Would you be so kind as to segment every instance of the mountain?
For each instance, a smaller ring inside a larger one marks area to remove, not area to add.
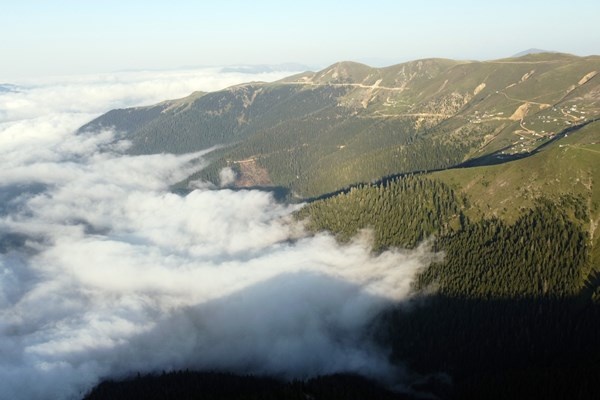
[[[237,173],[237,185],[281,186],[301,197],[317,196],[357,182],[367,182],[396,173],[443,169],[486,155],[511,156],[528,153],[565,130],[596,119],[600,114],[600,56],[580,57],[557,53],[543,53],[483,62],[425,59],[378,69],[354,62],[340,62],[318,72],[306,72],[272,83],[250,83],[211,93],[196,93],[188,97],[147,107],[111,111],[86,125],[81,130],[113,127],[132,141],[131,153],[138,154],[164,152],[182,153],[219,145],[228,145],[211,156],[212,165],[196,177],[217,180],[219,169],[230,165]]]
[[[265,64],[253,65],[240,65],[228,66],[221,68],[221,72],[229,73],[232,72],[237,72],[249,74],[254,74],[274,72],[299,71],[303,71],[308,70],[311,68],[303,64],[293,63],[286,63],[282,64],[270,65]]]
[[[132,141],[131,153],[187,152],[224,144],[209,156],[210,165],[179,185],[183,189],[191,179],[203,178],[219,183],[219,170],[229,166],[236,174],[234,186],[280,187],[301,198],[326,198],[353,185],[375,182],[391,177],[429,171],[431,178],[450,187],[466,201],[450,200],[445,204],[454,204],[452,215],[464,214],[462,220],[480,221],[496,218],[513,225],[528,210],[534,210],[544,198],[567,209],[589,238],[591,263],[600,265],[600,191],[595,184],[599,181],[600,107],[600,56],[581,57],[558,53],[540,53],[514,58],[480,62],[433,59],[419,60],[383,68],[374,68],[356,62],[341,62],[317,72],[305,72],[271,83],[248,83],[212,93],[197,92],[183,99],[167,101],[153,106],[111,111],[86,125],[81,131],[112,127]],[[431,217],[420,216],[412,223],[417,226],[427,219],[429,228],[418,234],[414,227],[407,227],[414,235],[411,240],[383,240],[378,246],[411,246],[431,234],[439,235],[441,227],[457,225],[452,218],[442,218],[440,205],[428,212],[441,218],[435,224]],[[342,219],[335,229],[331,223],[316,225],[317,229],[346,230]]]
[[[540,53],[483,62],[427,59],[377,69],[355,62],[341,62],[317,72],[304,72],[273,83],[249,83],[213,93],[201,93],[147,107],[112,111],[82,127],[82,131],[112,127],[132,141],[131,153],[187,152],[220,144],[224,146],[210,154],[210,165],[179,185],[200,177],[218,182],[219,171],[227,166],[236,172],[235,186],[281,187],[308,202],[295,215],[311,232],[329,231],[344,243],[364,229],[371,230],[373,252],[395,247],[413,248],[424,241],[445,257],[419,273],[414,284],[415,302],[385,311],[373,325],[373,334],[389,351],[391,359],[424,378],[412,383],[411,390],[444,399],[493,398],[595,398],[600,388],[600,227],[600,56],[581,57],[558,53]],[[441,374],[452,383],[442,383]]]
[[[517,53],[512,56],[514,58],[520,57],[532,54],[549,53],[555,53],[549,51],[535,48],[531,48]]]
[[[17,92],[18,90],[18,86],[10,84],[0,84],[0,93],[5,92]]]

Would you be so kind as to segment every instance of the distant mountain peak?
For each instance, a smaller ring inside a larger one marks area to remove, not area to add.
[[[284,63],[282,64],[273,64],[275,65],[262,64],[252,65],[254,64],[244,65],[236,65],[226,66],[221,68],[221,72],[228,73],[235,73],[256,74],[276,72],[289,72],[306,71],[311,69],[310,67],[302,64],[294,63]]]
[[[520,57],[532,54],[549,53],[556,53],[553,51],[546,50],[535,48],[531,48],[517,53],[511,56],[512,58]]]
[[[18,86],[11,84],[0,84],[0,93],[3,92],[17,92],[19,91]]]

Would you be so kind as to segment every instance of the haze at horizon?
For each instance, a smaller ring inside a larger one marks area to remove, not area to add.
[[[0,74],[0,83],[24,77],[104,72],[127,69],[166,69],[204,65],[300,63],[319,68],[341,60],[351,60],[379,66],[428,57],[483,60],[506,57],[532,47],[581,55],[597,54],[600,32],[595,28],[595,17],[600,11],[600,3],[584,0],[576,0],[568,3],[555,1],[506,2],[490,4],[466,0],[449,3],[436,0],[416,3],[378,0],[367,3],[332,1],[324,3],[311,0],[300,3],[284,3],[267,0],[249,3],[236,0],[221,2],[177,2],[139,1],[90,3],[65,0],[50,3],[27,0],[3,5],[4,20],[0,28],[0,52],[4,61]]]

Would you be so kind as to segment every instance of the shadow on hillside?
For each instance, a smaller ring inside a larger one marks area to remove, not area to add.
[[[369,379],[353,374],[336,374],[309,379],[288,382],[274,378],[213,372],[195,372],[187,370],[157,375],[147,375],[121,381],[106,381],[97,386],[84,400],[129,400],[133,399],[156,400],[249,400],[253,399],[268,400],[304,400],[313,399],[326,400],[330,399],[363,400],[367,399],[380,400],[414,400],[416,397],[390,391]]]
[[[381,342],[391,345],[394,359],[406,363],[409,368],[424,374],[444,371],[450,375],[453,383],[449,391],[437,391],[440,398],[459,399],[595,399],[600,391],[600,307],[582,296],[562,299],[499,299],[485,300],[456,298],[440,295],[434,295],[416,302],[413,310],[399,309],[386,314],[380,323]],[[434,387],[427,390],[436,392]]]
[[[425,393],[441,399],[596,399],[600,388],[600,306],[578,297],[558,299],[465,299],[441,295],[429,295],[414,299],[411,307],[389,308],[371,325],[381,347],[390,348],[391,358],[423,376],[420,382],[412,376],[411,393]],[[95,388],[85,399],[195,399],[200,392],[205,399],[407,399],[410,395],[391,392],[372,381],[354,374],[333,374],[307,380],[288,381],[280,377],[250,376],[251,368],[236,375],[221,372],[173,372],[127,379],[119,382],[107,381]],[[202,306],[194,307],[166,320],[151,336],[158,334],[161,340],[151,343],[146,339],[139,342],[137,351],[158,352],[179,342],[187,342],[220,321],[229,304],[250,301],[256,296],[265,301],[270,290],[288,291],[285,282],[293,276],[276,279]],[[189,314],[200,315],[213,308],[220,312],[202,323],[189,325],[185,320],[192,318]],[[208,371],[201,361],[211,349],[198,347],[192,350],[199,363],[188,368],[201,371]],[[235,322],[216,346],[227,344],[230,335],[246,335],[246,331],[237,331]],[[180,327],[177,335],[169,337],[160,332],[170,324]],[[289,334],[301,334],[307,323],[302,320]],[[249,364],[264,365],[264,359],[248,358]],[[258,352],[272,350],[276,347],[271,342],[268,348],[255,347]],[[326,280],[325,286],[337,287],[341,282]],[[293,295],[287,307],[300,300]],[[264,328],[264,334],[281,327]],[[242,316],[242,326],[251,319]],[[264,313],[273,312],[265,303]],[[348,290],[354,290],[351,285],[340,284]],[[240,350],[234,342],[231,352]],[[448,376],[447,382],[435,377]]]
[[[564,298],[467,299],[439,294],[421,295],[402,305],[365,292],[357,285],[315,273],[296,273],[281,275],[207,302],[183,309],[164,317],[153,329],[106,353],[100,350],[94,359],[110,365],[114,376],[125,378],[122,382],[106,382],[97,387],[86,399],[192,399],[201,394],[204,399],[399,399],[411,396],[388,391],[379,384],[355,374],[377,377],[384,382],[409,385],[411,393],[431,394],[440,399],[567,399],[596,399],[600,389],[600,305],[592,303],[584,290],[580,296]],[[184,371],[126,378],[139,372],[159,374],[164,371]],[[393,365],[407,365],[412,375]]]
[[[124,345],[106,352],[100,349],[95,356],[96,361],[110,365],[113,378],[125,378],[119,382],[107,381],[96,387],[85,399],[259,399],[325,399],[332,398],[357,399],[406,399],[412,397],[385,389],[380,382],[396,386],[407,380],[404,369],[390,364],[387,351],[376,343],[373,331],[374,321],[382,310],[389,309],[394,305],[389,299],[368,293],[360,286],[318,273],[300,272],[281,275],[218,298],[174,312],[160,320],[153,329],[130,340]],[[160,371],[174,371],[166,374]],[[137,378],[129,378],[137,373]]]
[[[502,164],[507,162],[514,161],[533,156],[557,141],[562,139],[571,133],[575,132],[592,123],[600,121],[600,118],[595,118],[576,125],[571,126],[561,131],[550,139],[538,146],[530,152],[510,154],[501,154],[512,146],[508,146],[493,153],[469,160],[452,168],[464,168],[495,165]]]

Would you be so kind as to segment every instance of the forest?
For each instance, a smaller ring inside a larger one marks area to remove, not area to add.
[[[391,247],[413,247],[429,237],[432,250],[445,253],[444,261],[433,264],[418,275],[414,285],[415,297],[409,306],[400,306],[386,313],[377,323],[376,334],[381,343],[392,347],[394,358],[423,374],[448,373],[453,384],[427,384],[426,388],[443,398],[591,398],[600,388],[600,338],[597,334],[600,328],[600,305],[597,298],[598,280],[590,260],[590,240],[582,225],[590,216],[583,200],[572,195],[556,199],[540,198],[532,209],[525,210],[513,224],[497,218],[470,219],[464,213],[470,202],[443,183],[422,175],[409,175],[373,184],[356,187],[328,198],[311,203],[297,213],[297,218],[306,221],[307,227],[315,232],[324,229],[331,231],[342,241],[347,241],[361,229],[373,230],[374,252]]]

